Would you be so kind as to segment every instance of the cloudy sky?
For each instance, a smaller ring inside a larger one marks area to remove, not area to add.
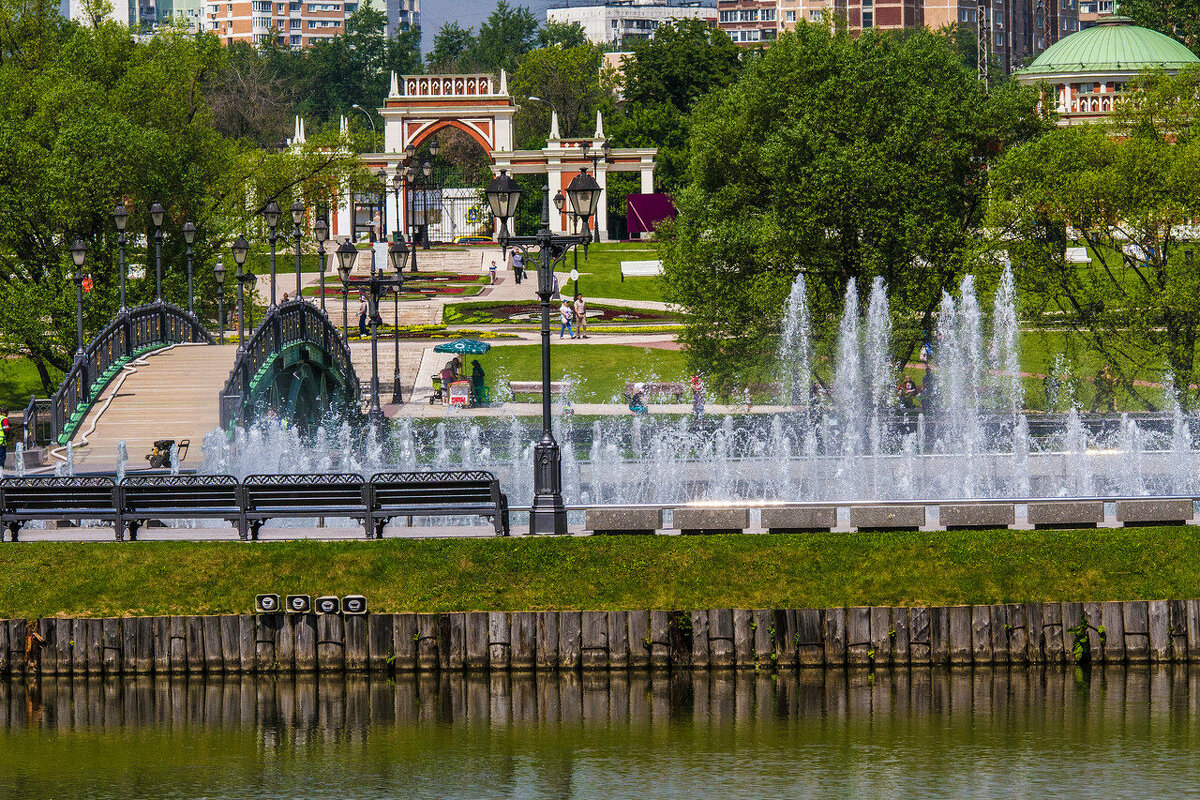
[[[456,21],[465,28],[473,28],[477,30],[479,25],[496,6],[496,0],[422,0],[421,6],[423,35],[422,47],[425,52],[432,46],[433,37],[446,22]],[[524,5],[530,8],[541,23],[545,20],[545,10],[553,3],[558,4],[563,0],[509,0],[510,5]]]

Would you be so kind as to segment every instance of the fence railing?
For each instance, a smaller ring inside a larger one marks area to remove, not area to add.
[[[243,420],[260,381],[266,378],[263,371],[281,351],[298,344],[311,344],[321,349],[330,359],[329,368],[345,377],[347,396],[357,401],[360,393],[358,377],[353,367],[350,349],[340,332],[323,310],[301,298],[280,304],[265,317],[239,353],[221,394],[220,409],[221,426],[225,429]]]
[[[213,344],[214,340],[197,317],[183,309],[169,304],[158,302],[120,312],[113,321],[88,344],[81,357],[77,357],[54,396],[50,399],[51,438],[61,445],[69,441],[97,397],[125,364],[143,353],[172,344],[195,342]]]
[[[51,442],[53,438],[52,400],[48,398],[38,398],[33,394],[23,412],[21,440],[26,450]]]

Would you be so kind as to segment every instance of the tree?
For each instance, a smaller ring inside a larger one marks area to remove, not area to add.
[[[692,109],[697,100],[713,90],[725,87],[734,82],[741,68],[741,52],[725,33],[709,27],[700,20],[679,20],[659,26],[653,39],[639,41],[633,45],[632,54],[623,60],[625,118],[612,120],[609,132],[617,145],[632,147],[655,147],[659,148],[657,180],[667,190],[675,188],[682,179],[688,159],[687,142]]]
[[[894,356],[902,362],[919,343],[918,319],[927,325],[944,291],[952,288],[974,257],[983,195],[982,167],[993,154],[1042,130],[1034,93],[1011,85],[988,96],[945,39],[927,31],[901,36],[871,32],[858,37],[803,23],[746,66],[738,83],[699,102],[691,126],[686,184],[676,195],[679,218],[663,232],[662,252],[668,298],[689,312],[682,337],[693,365],[724,386],[766,378],[776,345],[782,306],[798,268],[805,271],[819,339],[827,354],[845,288],[852,278],[865,294],[874,276],[883,276],[888,284],[899,339]]]
[[[590,136],[593,132],[597,110],[610,110],[615,106],[612,81],[601,82],[602,57],[598,48],[587,44],[570,47],[554,46],[531,51],[524,56],[510,80],[510,90],[521,108],[516,117],[516,137],[520,147],[543,147],[550,128],[551,107],[558,111],[560,132],[566,138]],[[545,102],[529,101],[529,97],[538,97]]]
[[[1196,186],[1200,184],[1200,68],[1192,68],[1173,77],[1161,71],[1148,73],[1131,82],[1125,99],[1117,103],[1112,124],[1062,128],[1007,152],[993,171],[990,219],[1017,262],[1025,265],[1019,276],[1034,302],[1028,312],[1043,313],[1056,326],[1065,326],[1080,335],[1116,375],[1125,389],[1153,407],[1158,397],[1148,396],[1133,381],[1167,369],[1180,396],[1194,403],[1197,348],[1200,337],[1200,284],[1194,252],[1198,248],[1193,223],[1200,215]],[[1063,258],[1068,226],[1092,255],[1091,264],[1078,265]]]
[[[426,63],[430,72],[434,74],[467,71],[471,68],[468,62],[469,56],[475,45],[475,38],[470,29],[464,29],[456,22],[449,22],[444,24],[434,36],[432,48],[426,56]]]
[[[565,48],[583,45],[588,43],[585,31],[580,23],[576,22],[567,23],[551,21],[547,21],[537,32],[536,47],[541,48],[557,45]]]
[[[513,71],[519,58],[532,49],[535,43],[538,29],[537,19],[526,6],[509,6],[506,0],[498,0],[496,8],[480,26],[478,35],[470,54],[477,69],[497,73],[502,69]]]
[[[1200,55],[1200,0],[1122,0],[1119,12],[1132,18],[1138,25],[1160,31],[1181,41],[1194,52]]]
[[[173,302],[183,302],[186,283],[180,226],[192,220],[200,231],[195,250],[197,298],[202,315],[212,310],[212,254],[234,231],[252,233],[256,213],[268,199],[312,198],[358,173],[355,157],[336,139],[314,137],[303,152],[260,150],[247,140],[226,138],[216,130],[204,90],[227,54],[214,35],[169,31],[139,43],[126,27],[108,21],[92,29],[58,18],[54,7],[37,13],[0,0],[0,231],[0,354],[27,356],[38,369],[46,392],[54,391],[55,372],[68,369],[75,346],[74,269],[68,250],[77,235],[90,242],[86,267],[96,286],[84,304],[86,330],[97,331],[110,321],[117,304],[118,270],[111,212],[118,201],[131,208],[129,262],[152,265],[153,230],[146,209],[156,200],[165,206],[164,293]],[[152,280],[131,282],[128,301],[132,306],[153,298]]]

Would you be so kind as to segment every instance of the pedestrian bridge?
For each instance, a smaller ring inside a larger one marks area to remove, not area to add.
[[[213,430],[247,422],[271,410],[302,427],[318,420],[326,412],[358,414],[359,382],[344,338],[322,310],[302,300],[292,300],[271,310],[243,346],[213,344],[213,338],[196,317],[181,309],[159,303],[123,313],[90,344],[48,404],[35,412],[49,417],[50,443],[61,457],[68,442],[72,444],[76,466],[82,469],[111,469],[118,459],[118,442],[126,441],[131,467],[138,467],[157,439],[188,440],[197,450],[188,461],[197,462],[204,435]],[[36,415],[29,428],[38,429]]]

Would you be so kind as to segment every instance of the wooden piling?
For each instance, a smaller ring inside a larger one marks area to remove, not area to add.
[[[339,614],[318,614],[316,630],[317,634],[317,667],[319,672],[343,672],[346,666],[345,649],[345,629],[343,619]]]
[[[710,618],[708,610],[694,610],[689,613],[692,629],[692,663],[695,668],[707,668],[710,663],[709,624]],[[647,652],[647,666],[648,662],[649,641],[648,636],[648,613],[646,618],[647,630],[646,638]]]
[[[344,615],[343,622],[345,662],[345,670],[352,672],[364,672],[368,670],[369,656],[369,647],[367,615],[360,614]]]
[[[578,611],[563,611],[559,613],[558,626],[559,632],[558,655],[558,661],[560,669],[573,671],[579,669],[582,663],[582,613]]]
[[[394,667],[397,672],[408,672],[416,670],[417,634],[416,615],[412,613],[401,613],[395,615],[393,625],[393,648],[395,656]]]
[[[627,613],[628,641],[628,666],[635,669],[649,668],[651,662],[650,614],[649,610],[635,610]],[[705,632],[706,637],[707,621],[707,614],[703,613]],[[689,621],[694,624],[695,614],[689,616]],[[707,664],[707,651],[704,657]],[[695,635],[694,627],[691,636]]]
[[[538,670],[553,670],[557,668],[558,664],[559,630],[559,613],[552,611],[538,612],[536,623],[535,665]]]

